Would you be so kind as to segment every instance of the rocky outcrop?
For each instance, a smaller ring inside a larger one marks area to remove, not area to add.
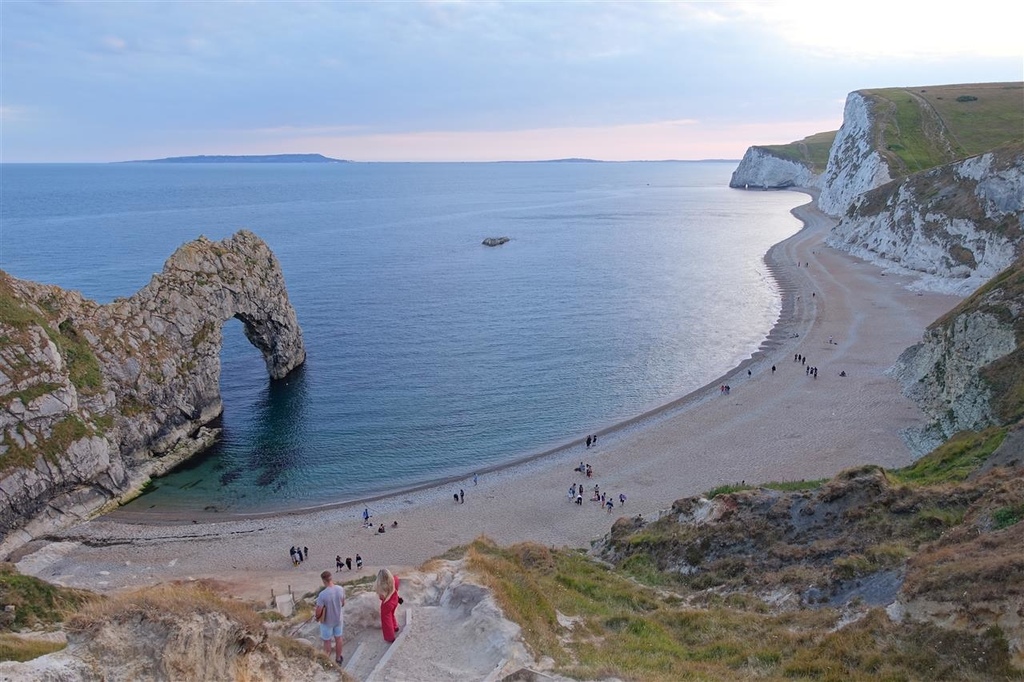
[[[826,169],[820,180],[821,193],[818,200],[819,208],[830,215],[842,216],[856,197],[891,180],[893,176],[887,158],[878,150],[878,134],[875,124],[875,107],[885,106],[881,101],[859,92],[853,92],[848,95],[844,110],[843,123],[833,143]]]
[[[136,492],[149,479],[211,444],[216,434],[203,427],[222,412],[219,385],[222,324],[233,317],[242,321],[247,338],[262,352],[270,377],[281,378],[305,361],[302,334],[286,292],[284,278],[276,258],[264,242],[250,232],[242,231],[218,243],[202,237],[179,248],[145,287],[131,297],[100,306],[75,292],[19,280],[0,272],[0,539],[0,557],[26,540],[103,509],[104,505]]]
[[[269,634],[259,615],[247,605],[226,601],[203,589],[187,586],[157,586],[137,595],[118,596],[103,604],[87,608],[66,622],[67,649],[23,663],[0,662],[0,679],[13,682],[35,680],[59,680],[63,682],[83,682],[121,680],[177,681],[182,680],[244,680],[252,682],[285,680],[340,681],[346,679],[341,670],[317,654],[314,648]]]
[[[848,470],[820,484],[809,483],[806,490],[783,491],[762,487],[678,500],[655,521],[621,518],[591,552],[620,569],[639,565],[663,573],[679,594],[712,593],[715,606],[734,597],[763,602],[761,612],[830,607],[844,610],[843,628],[872,607],[886,607],[886,614],[909,634],[922,625],[933,623],[974,638],[997,626],[1007,652],[1018,666],[1024,663],[1024,626],[1020,617],[1024,606],[1024,566],[1020,558],[1024,522],[1007,517],[1024,503],[1024,481],[1019,470],[997,467],[976,480],[961,481],[953,475],[939,483],[906,485],[899,474],[869,465]],[[943,472],[954,466],[948,453],[937,453],[913,474]],[[978,446],[961,444],[962,450]]]
[[[482,242],[483,245],[491,247],[499,246],[508,242],[511,238],[504,236],[500,237],[491,237],[485,238]]]
[[[729,184],[732,188],[755,189],[781,189],[793,187],[815,187],[818,183],[818,177],[808,164],[781,156],[766,148],[754,146],[749,148],[733,173]]]
[[[965,295],[973,291],[1012,263],[1024,250],[1024,147],[1016,145],[914,174],[863,193],[853,199],[844,216],[826,240],[829,245],[882,265],[909,272],[920,277],[915,286]]]
[[[905,394],[916,402],[931,420],[928,426],[908,431],[905,435],[911,449],[918,454],[926,453],[957,432],[963,430],[979,430],[991,425],[1013,422],[1020,418],[1019,392],[1022,388],[1024,329],[1024,259],[1022,259],[928,329],[922,342],[904,351],[891,372],[901,382]]]

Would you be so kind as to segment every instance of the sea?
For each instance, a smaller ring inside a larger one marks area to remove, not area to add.
[[[127,509],[183,514],[200,510],[252,514],[344,503],[507,465],[578,439],[684,396],[729,371],[756,351],[780,315],[780,293],[762,258],[770,247],[801,228],[789,210],[808,200],[802,193],[737,191],[727,185],[736,162],[534,163],[123,164],[0,164],[0,268],[16,277],[71,288],[101,303],[130,295],[148,282],[178,246],[201,235],[219,240],[245,227],[265,239],[280,261],[307,347],[307,363],[283,380],[270,381],[263,360],[234,319],[225,324],[221,357],[222,437],[214,447],[157,481]],[[499,247],[482,246],[485,237],[510,237]]]

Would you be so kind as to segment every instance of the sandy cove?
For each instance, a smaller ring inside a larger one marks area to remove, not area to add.
[[[373,528],[362,527],[362,504],[243,520],[145,523],[119,512],[81,524],[62,535],[61,542],[32,543],[21,552],[20,570],[60,584],[106,591],[178,579],[211,578],[224,582],[232,594],[264,601],[290,587],[301,593],[318,588],[320,570],[334,568],[334,556],[364,557],[363,571],[341,572],[342,581],[374,572],[382,565],[397,569],[414,566],[483,534],[504,545],[527,540],[553,546],[589,547],[620,516],[641,514],[652,519],[676,500],[727,483],[824,478],[857,464],[872,463],[898,468],[913,459],[899,435],[904,428],[923,422],[923,416],[885,373],[905,348],[920,341],[925,327],[959,302],[959,297],[909,291],[908,280],[823,245],[832,221],[810,203],[793,211],[806,225],[797,234],[772,248],[766,259],[783,292],[783,315],[758,353],[725,376],[678,401],[646,415],[600,432],[599,444],[588,450],[582,441],[549,455],[481,475],[477,486],[470,480],[450,482],[370,502]],[[610,514],[586,496],[582,508],[568,501],[568,488],[575,482],[592,492],[595,483],[614,497],[615,507]],[[293,569],[287,552],[292,545],[309,547],[309,560]],[[572,471],[583,460],[594,465],[592,480]],[[465,489],[465,503],[454,503],[452,494]],[[806,366],[818,367],[817,379],[806,376]],[[808,358],[805,365],[793,361],[796,353]],[[618,505],[620,491],[628,497],[624,507]],[[718,389],[723,383],[732,387],[727,396]],[[382,535],[375,530],[381,522],[388,528]]]

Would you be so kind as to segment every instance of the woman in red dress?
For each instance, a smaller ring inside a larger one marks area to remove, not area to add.
[[[399,628],[395,613],[400,599],[398,591],[399,579],[386,568],[382,568],[378,572],[375,584],[375,590],[381,601],[380,611],[382,632],[384,640],[390,643],[394,642]]]

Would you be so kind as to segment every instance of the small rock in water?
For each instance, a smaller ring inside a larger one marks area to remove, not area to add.
[[[507,242],[510,240],[509,237],[501,236],[503,237],[490,237],[483,240],[483,245],[488,246],[498,246]]]

